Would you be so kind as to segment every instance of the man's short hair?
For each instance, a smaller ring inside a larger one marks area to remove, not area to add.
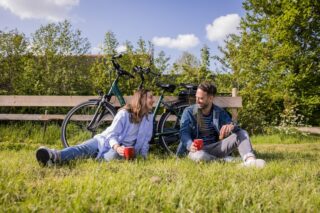
[[[200,89],[208,94],[208,95],[215,96],[217,92],[217,89],[215,85],[209,82],[203,82],[199,84],[198,89]]]

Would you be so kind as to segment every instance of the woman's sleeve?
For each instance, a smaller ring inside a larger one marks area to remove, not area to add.
[[[112,148],[115,144],[119,144],[119,140],[118,139],[120,135],[123,131],[124,130],[126,115],[126,111],[124,110],[122,110],[117,113],[112,122],[111,126],[108,127],[107,130],[100,134],[103,136],[107,138],[108,138],[110,147]]]
[[[146,120],[146,128],[143,128],[144,130],[145,135],[144,136],[143,144],[141,148],[140,153],[144,158],[146,158],[149,150],[149,143],[152,137],[153,133],[153,114],[151,114],[151,116],[150,114],[147,122]]]

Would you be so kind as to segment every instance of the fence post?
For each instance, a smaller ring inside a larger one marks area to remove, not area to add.
[[[237,108],[231,108],[232,118],[232,119],[235,123],[237,120],[238,115]],[[237,88],[232,88],[232,97],[237,97],[237,92],[238,94]]]

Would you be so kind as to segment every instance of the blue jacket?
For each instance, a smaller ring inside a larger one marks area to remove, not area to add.
[[[177,155],[179,156],[184,155],[187,153],[187,149],[192,145],[193,139],[198,138],[199,134],[199,126],[197,121],[198,115],[200,109],[199,109],[197,103],[186,108],[183,112],[180,123],[180,143],[177,150]],[[228,124],[232,123],[232,119],[231,118],[227,112],[221,108],[215,105],[214,104],[212,108],[213,118],[213,125],[216,131],[219,132],[222,126]],[[233,131],[235,131],[239,128],[236,125]]]
[[[97,158],[102,158],[103,154],[107,152],[111,149],[110,142],[115,140],[118,144],[122,144],[125,140],[128,133],[129,126],[131,125],[130,120],[130,113],[125,110],[120,110],[116,115],[111,125],[104,131],[100,134],[94,136],[99,142],[98,146],[99,148],[99,152]],[[139,127],[137,138],[136,142],[134,146],[136,155],[140,155],[139,154],[146,158],[149,148],[149,142],[152,136],[153,132],[153,114],[149,114],[148,117],[144,116]]]

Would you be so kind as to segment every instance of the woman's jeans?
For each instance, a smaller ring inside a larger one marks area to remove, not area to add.
[[[253,153],[253,149],[250,141],[248,133],[244,130],[241,129],[235,133],[232,133],[231,135],[224,139],[215,143],[210,144],[203,147],[203,149],[195,152],[189,152],[189,153],[188,157],[193,160],[196,161],[201,161],[199,160],[208,161],[213,160],[217,158],[222,158],[228,156],[233,150],[237,148],[239,152],[239,153],[244,161],[248,158],[251,157],[256,157]]]
[[[86,141],[81,144],[63,149],[59,153],[61,163],[62,162],[67,162],[71,160],[79,159],[96,158],[97,156],[99,151],[98,146],[98,140],[93,138]],[[107,161],[109,161],[115,159],[123,159],[123,157],[118,154],[115,150],[111,149],[103,155],[103,158]]]

